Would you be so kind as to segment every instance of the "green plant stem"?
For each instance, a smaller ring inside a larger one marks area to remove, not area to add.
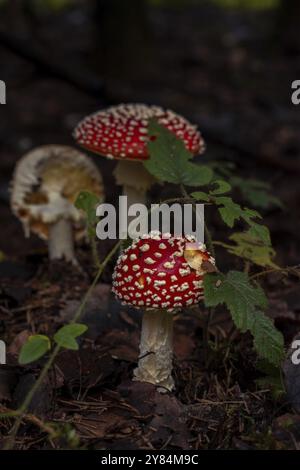
[[[97,248],[96,240],[94,236],[90,236],[90,242],[92,253],[93,258],[95,267],[97,269],[99,269],[101,262],[100,264],[99,256]]]
[[[56,345],[44,366],[40,373],[38,378],[32,388],[30,389],[18,411],[18,415],[14,424],[7,442],[4,446],[4,450],[9,450],[13,448],[17,434],[23,419],[24,415],[27,411],[35,394],[38,390],[46,377],[48,372],[61,349],[60,345]],[[91,294],[111,257],[116,253],[119,247],[120,243],[119,241],[108,254],[100,265],[97,273],[93,281],[85,295],[73,318],[69,323],[76,323],[80,318],[83,312],[86,305],[87,301]]]
[[[50,356],[48,360],[44,366],[39,376],[34,385],[30,390],[26,396],[23,403],[19,409],[18,416],[14,424],[7,442],[2,449],[6,450],[10,450],[13,448],[16,437],[20,426],[24,417],[24,415],[27,411],[30,404],[35,394],[43,382],[57,355],[61,349],[60,346],[56,345]]]
[[[205,222],[204,220],[205,243],[206,241],[207,247],[211,255],[215,258],[215,252],[213,244],[211,235],[209,230]],[[184,198],[186,199],[190,199],[190,197],[185,188],[184,185],[180,185],[181,192]],[[197,213],[193,204],[193,210],[197,217]]]
[[[205,222],[204,222],[205,240],[209,251],[211,255],[215,258],[215,252],[212,239],[211,234]]]
[[[230,245],[220,241],[213,241],[213,245],[219,246],[223,246],[222,247],[227,249],[228,248],[232,248],[232,245]]]

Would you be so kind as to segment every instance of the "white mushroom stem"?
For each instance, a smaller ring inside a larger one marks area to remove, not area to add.
[[[114,176],[115,176],[117,185],[121,185],[123,188],[123,195],[127,197],[127,202],[128,208],[132,205],[137,203],[144,204],[147,202],[146,193],[155,182],[155,178],[146,170],[141,162],[136,162],[126,160],[122,161],[119,161],[114,171]],[[128,218],[128,225],[130,222],[132,218]]]
[[[70,261],[76,264],[74,249],[73,230],[72,223],[69,219],[61,218],[56,222],[49,226],[49,241],[48,239],[49,256],[50,260],[63,259]]]
[[[172,390],[174,387],[174,382],[172,376],[173,338],[173,318],[172,314],[163,310],[156,310],[154,311],[145,311],[143,318],[142,327],[140,347],[140,358],[137,367],[134,372],[134,380],[144,382],[148,382],[161,387],[160,391]]]
[[[146,192],[144,189],[131,186],[131,185],[124,184],[122,194],[127,197],[127,202],[128,208],[134,204],[142,204],[146,205],[147,201]],[[129,216],[128,222],[130,223],[130,218]]]

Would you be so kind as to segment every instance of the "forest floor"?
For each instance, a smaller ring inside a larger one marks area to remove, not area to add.
[[[65,83],[44,75],[35,66],[0,47],[1,63],[6,64],[3,78],[9,85],[9,103],[1,107],[0,208],[0,247],[3,260],[0,264],[0,335],[8,346],[8,365],[0,367],[0,412],[18,407],[35,380],[44,360],[29,366],[20,366],[16,360],[21,347],[32,332],[51,335],[71,318],[91,283],[93,272],[89,247],[79,247],[77,256],[85,274],[63,263],[48,264],[45,244],[34,237],[25,240],[20,224],[10,212],[8,187],[15,163],[30,148],[46,143],[73,144],[72,129],[83,116],[98,109],[105,102],[144,102],[162,105],[182,113],[200,125],[207,143],[207,160],[234,161],[238,175],[269,181],[274,195],[282,199],[283,209],[271,207],[264,210],[264,219],[271,231],[277,263],[283,266],[298,264],[300,251],[299,186],[300,112],[290,101],[290,83],[297,78],[299,57],[282,50],[272,38],[274,16],[270,13],[223,12],[214,8],[196,9],[181,10],[152,10],[150,17],[155,47],[155,62],[151,73],[129,79],[109,81],[109,96],[96,98]],[[61,448],[142,449],[298,449],[300,444],[300,418],[295,409],[300,386],[294,370],[286,370],[286,383],[294,382],[293,396],[277,393],[279,388],[256,382],[264,376],[258,370],[250,336],[237,334],[225,309],[218,309],[210,321],[208,339],[204,332],[208,317],[203,305],[174,317],[174,375],[176,386],[175,393],[159,394],[153,385],[131,381],[137,361],[141,321],[140,312],[120,306],[111,296],[111,276],[114,265],[111,261],[87,303],[82,320],[90,328],[81,340],[79,352],[62,351],[42,387],[34,398],[17,437],[16,446],[21,449]],[[62,64],[67,56],[72,67],[90,64],[93,38],[88,12],[76,10],[58,17],[42,18],[34,34]],[[272,274],[264,279],[264,284],[269,300],[268,314],[283,333],[287,347],[300,329],[300,297],[297,277]],[[114,185],[112,173],[114,162],[95,157],[104,176],[107,201],[114,203],[121,190]],[[215,238],[222,239],[228,234],[214,214],[208,212],[206,216]],[[217,250],[218,265],[225,271],[238,266],[238,261]],[[4,444],[13,419],[0,420],[0,447]],[[151,193],[153,199],[163,198],[174,189],[156,186]],[[111,243],[98,243],[102,260],[111,247]],[[46,422],[54,423],[57,434],[52,439],[47,430]],[[78,35],[71,34],[76,24]]]

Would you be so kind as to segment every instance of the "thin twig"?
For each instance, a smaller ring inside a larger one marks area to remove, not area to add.
[[[268,274],[276,272],[286,274],[294,274],[300,276],[300,265],[297,265],[288,267],[284,268],[281,268],[279,267],[266,270],[259,273],[254,274],[250,276],[251,279],[255,279],[268,275]]]
[[[99,269],[101,262],[100,264],[98,249],[97,251],[97,246],[96,241],[94,236],[91,236],[90,238],[90,242],[92,254],[94,262],[95,268],[98,269]]]
[[[53,437],[55,437],[56,433],[51,424],[46,423],[36,416],[30,413],[25,413],[27,414],[23,414],[23,416],[22,420],[27,421],[35,425],[48,434]],[[17,410],[12,410],[2,405],[0,405],[0,407],[1,415],[5,415],[8,417],[13,417],[20,414]]]

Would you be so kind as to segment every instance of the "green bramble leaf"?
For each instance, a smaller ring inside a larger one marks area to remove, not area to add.
[[[251,285],[247,274],[239,271],[231,271],[226,275],[221,273],[213,274],[207,274],[204,279],[204,285],[205,303],[207,307],[214,307],[221,303],[225,303],[229,309],[236,325],[244,333],[248,328],[248,316],[252,314],[256,307],[265,308],[267,305],[267,300],[263,290],[259,287],[255,287]]]
[[[271,189],[271,185],[266,182],[254,179],[244,179],[236,176],[232,176],[229,180],[231,185],[239,189],[244,199],[248,201],[252,206],[257,207],[263,209],[267,209],[271,207],[276,207],[283,208],[283,205],[279,198],[276,197],[269,193]]]
[[[266,244],[259,238],[253,237],[250,231],[246,232],[237,232],[229,236],[229,240],[235,242],[235,245],[230,245],[226,244],[227,251],[231,254],[240,257],[253,263],[259,266],[266,267],[271,267],[275,268],[278,267],[272,260],[276,253],[270,244],[266,243]]]
[[[218,207],[219,212],[225,224],[231,228],[233,227],[235,222],[240,219],[243,213],[243,211],[239,204],[233,202],[231,198],[226,196],[219,197],[215,198],[215,200],[216,204],[221,207]]]
[[[254,312],[252,322],[249,326],[249,330],[253,336],[254,340],[254,347],[260,357],[267,359],[270,363],[279,366],[284,356],[284,340],[281,332],[276,329],[272,320],[265,315],[262,311],[258,310]]]
[[[247,223],[250,227],[248,232],[253,238],[261,240],[265,245],[271,245],[271,242],[269,230],[266,226],[259,224],[253,219],[261,219],[261,216],[256,210],[245,207],[243,208],[238,204],[232,201],[230,197],[226,196],[214,197],[215,203],[219,206],[218,209],[221,216],[225,224],[232,229],[236,221],[241,220]]]
[[[253,218],[257,218],[262,219],[262,217],[260,213],[253,209],[252,209],[245,207],[243,209],[242,218],[251,225],[252,224],[252,220]]]
[[[161,181],[176,184],[182,184],[188,186],[200,186],[209,184],[213,176],[213,172],[207,165],[196,165],[190,161],[194,156],[186,149],[182,140],[178,138],[171,132],[163,126],[159,125],[155,119],[151,119],[149,124],[148,131],[150,138],[148,143],[148,147],[150,158],[143,163],[146,169],[156,178]]]
[[[190,194],[190,196],[197,200],[205,201],[206,202],[210,201],[210,196],[206,193],[198,191]]]
[[[96,214],[96,210],[97,206],[101,203],[101,201],[98,196],[94,194],[87,191],[81,191],[78,195],[74,205],[77,209],[81,210],[85,213],[87,221],[87,225],[88,229],[90,235],[94,235],[95,231],[95,227],[98,220]]]
[[[31,335],[28,339],[24,344],[21,349],[19,356],[19,363],[22,365],[28,364],[37,360],[44,356],[51,347],[51,343],[49,338],[44,335]]]
[[[217,160],[219,161],[210,161],[208,165],[213,169],[215,175],[225,179],[233,188],[237,188],[241,193],[244,200],[248,202],[252,206],[261,209],[267,209],[271,207],[285,208],[281,200],[269,193],[272,189],[270,183],[255,179],[247,179],[232,174],[235,169],[235,165],[230,162],[223,161]]]
[[[267,245],[271,246],[271,242],[270,233],[268,227],[264,226],[265,225],[258,224],[252,221],[248,232],[251,237],[261,240],[265,245]]]
[[[238,204],[233,201],[231,197],[225,196],[214,197],[215,203],[219,206],[218,210],[225,224],[232,228],[236,221],[242,219],[250,225],[253,223],[252,218],[261,218],[261,215],[256,211],[252,209],[247,208],[243,208]]]
[[[213,195],[217,195],[227,193],[231,190],[231,185],[227,182],[223,180],[216,180],[212,182],[212,184],[217,186],[217,188],[209,191],[210,194]]]
[[[267,304],[267,299],[262,289],[258,286],[252,285],[249,278],[246,273],[235,271],[231,271],[226,275],[219,273],[207,274],[204,278],[204,291],[205,305],[208,307],[215,307],[220,304],[225,304],[230,311],[233,321],[238,329],[242,332],[250,331],[254,339],[254,346],[259,356],[263,357],[273,364],[279,364],[283,356],[283,339],[281,334],[274,326],[271,320],[264,315],[261,310],[266,308]]]
[[[66,349],[76,350],[80,349],[76,340],[76,338],[83,334],[87,331],[88,327],[84,324],[72,323],[73,324],[66,325],[59,329],[54,336],[54,341],[60,346]]]
[[[224,223],[232,229],[236,221],[242,220],[249,225],[247,236],[249,239],[249,244],[255,240],[255,245],[260,245],[261,247],[260,253],[256,252],[256,259],[255,263],[263,266],[268,265],[274,265],[270,262],[270,258],[275,254],[272,249],[269,229],[265,226],[256,222],[255,219],[262,219],[261,215],[256,210],[245,207],[243,208],[238,204],[233,201],[231,197],[227,196],[215,196],[211,190],[209,194],[198,191],[190,194],[194,199],[207,202],[213,202],[218,206],[218,210]],[[241,257],[242,248],[246,248],[241,246],[236,249],[234,254]],[[241,240],[242,235],[238,241],[234,240],[239,245],[245,245],[246,240]],[[226,189],[226,182],[225,185],[219,185],[220,188]],[[256,263],[259,258],[261,259],[261,263]],[[247,248],[246,252],[249,254],[250,252]]]

